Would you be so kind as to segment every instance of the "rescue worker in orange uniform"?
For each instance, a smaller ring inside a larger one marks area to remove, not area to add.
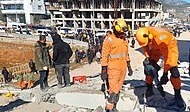
[[[25,86],[26,86],[24,81],[23,78],[23,72],[22,71],[18,71],[17,74],[17,79],[18,83],[17,81],[18,85],[18,86],[21,90],[25,88]]]
[[[125,33],[127,30],[127,25],[124,19],[119,18],[115,20],[113,24],[113,33],[106,37],[103,43],[102,52],[102,65],[101,63],[102,69],[101,74],[101,78],[104,82],[108,77],[109,86],[108,89],[109,87],[108,93],[109,95],[107,99],[106,106],[106,110],[112,112],[117,112],[116,105],[119,99],[119,94],[121,89],[126,75],[127,68],[128,66],[129,73],[127,74],[131,76],[133,72],[130,65],[130,61],[128,51],[128,40],[125,38],[127,37]]]
[[[148,57],[148,59],[158,72],[160,69],[160,67],[156,64],[162,55],[164,59],[164,71],[159,83],[162,85],[167,83],[169,81],[168,76],[168,70],[171,73],[170,80],[173,86],[175,95],[176,105],[181,108],[185,108],[185,104],[182,98],[180,90],[181,90],[181,81],[179,72],[177,67],[178,65],[178,50],[177,41],[175,37],[168,31],[162,28],[150,27],[145,27],[137,30],[136,35],[136,39],[141,46],[142,46],[146,60]],[[153,81],[150,75],[146,74],[146,80],[147,88],[146,95],[149,96],[153,94],[152,87],[152,83]]]

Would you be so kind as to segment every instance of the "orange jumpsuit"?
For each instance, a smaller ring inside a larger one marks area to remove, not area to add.
[[[113,34],[112,34],[108,36],[110,37],[106,37],[103,43],[102,52],[102,66],[108,66],[108,75],[109,89],[109,93],[110,95],[113,91],[117,95],[122,88],[122,87],[126,74],[127,65],[127,61],[130,61],[128,53],[128,41],[124,39],[118,38]]]
[[[22,73],[18,73],[17,75],[18,87],[21,89],[25,88],[25,83],[23,79],[23,74]]]
[[[157,63],[161,56],[165,57],[164,58],[164,73],[166,73],[173,67],[174,67],[178,66],[178,62],[177,64],[178,58],[178,50],[177,41],[173,35],[168,31],[164,29],[160,28],[150,27],[145,27],[148,29],[149,33],[153,35],[153,39],[149,42],[147,46],[143,47],[144,52],[145,56],[150,58],[150,60],[155,60]],[[181,85],[181,81],[180,78],[175,78],[171,77],[170,79],[172,84],[173,85],[175,89],[180,89]],[[147,84],[151,84],[152,82],[152,80],[150,76],[146,76],[146,80]]]
[[[27,88],[30,89],[33,85],[33,76],[34,78],[33,73],[29,72],[26,74],[28,83]]]

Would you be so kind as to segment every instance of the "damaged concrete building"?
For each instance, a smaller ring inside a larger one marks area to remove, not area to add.
[[[156,0],[47,0],[49,1],[45,3],[47,11],[50,13],[51,17],[51,23],[58,24],[59,24],[64,27],[82,28],[101,29],[111,29],[114,18],[116,18],[116,14],[117,12],[117,17],[120,17],[125,19],[127,23],[131,25],[131,29],[133,30],[135,29],[142,24],[144,24],[153,20],[159,21],[161,19],[162,15],[162,4]]]

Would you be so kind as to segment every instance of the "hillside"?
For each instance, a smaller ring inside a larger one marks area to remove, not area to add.
[[[183,18],[188,14],[186,13],[184,13],[187,7],[190,7],[190,3],[187,2],[182,0],[157,0],[163,4],[163,11],[166,12],[168,8],[169,9],[175,9],[176,10],[176,17],[179,17],[177,15],[180,15],[182,19]]]

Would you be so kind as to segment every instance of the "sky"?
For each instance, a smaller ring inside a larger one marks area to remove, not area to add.
[[[184,0],[182,1],[186,1],[190,3],[190,0]]]

